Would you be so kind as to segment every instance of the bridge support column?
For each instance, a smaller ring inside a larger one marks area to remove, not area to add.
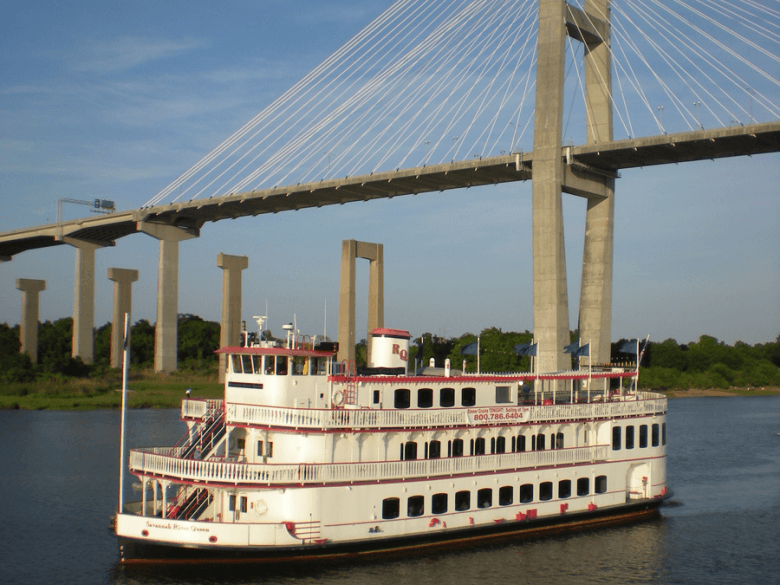
[[[534,135],[534,155],[532,187],[533,276],[534,334],[538,344],[537,355],[539,371],[556,371],[570,368],[568,358],[562,351],[569,341],[568,302],[562,205],[563,164],[562,157],[562,131],[566,22],[566,3],[562,0],[539,0],[539,23],[536,104]]]
[[[123,363],[124,314],[131,315],[132,301],[132,283],[138,280],[139,276],[138,270],[115,268],[108,268],[108,279],[114,281],[114,290],[112,319],[110,364],[112,368],[121,368]]]
[[[384,326],[383,267],[383,244],[360,242],[353,240],[343,240],[342,247],[341,280],[340,289],[338,334],[339,346],[338,359],[355,361],[355,262],[357,257],[370,260],[368,314],[367,357],[370,361],[371,341],[370,331]]]
[[[89,364],[93,363],[94,357],[94,339],[95,265],[95,251],[104,246],[94,243],[64,236],[63,241],[76,249],[73,320],[72,337],[72,357],[80,357],[84,363]]]
[[[605,197],[589,198],[587,209],[579,316],[579,330],[582,343],[590,343],[590,355],[593,363],[609,363],[611,356],[612,270],[613,260],[615,179],[604,177]],[[586,84],[587,138],[589,145],[612,141],[613,135],[611,65],[610,39],[611,33],[609,15],[611,0],[586,0],[584,11],[601,22],[601,38],[585,39],[586,48],[584,58]]]
[[[177,329],[178,303],[178,272],[179,242],[199,236],[197,230],[188,230],[168,225],[140,222],[137,229],[159,240],[158,286],[157,309],[157,320],[155,328],[155,354],[154,367],[157,372],[169,372],[177,369],[177,349],[178,333]]]
[[[45,290],[46,286],[46,280],[24,279],[17,279],[16,284],[16,288],[22,291],[22,309],[20,331],[21,352],[29,355],[33,363],[37,363],[38,345],[39,298],[39,292]]]
[[[239,340],[242,302],[242,271],[248,267],[248,258],[244,256],[233,256],[221,253],[217,257],[217,266],[223,269],[223,290],[220,341],[220,347],[238,345]],[[219,382],[224,383],[227,360],[227,354],[219,354]]]

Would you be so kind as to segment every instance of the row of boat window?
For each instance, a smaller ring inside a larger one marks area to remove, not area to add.
[[[626,450],[635,448],[635,425],[629,425],[624,427],[618,426],[613,427],[612,432],[612,449],[616,451],[621,449],[624,446]],[[659,444],[666,445],[666,423],[656,424],[651,425],[650,432],[650,445],[656,448]],[[638,444],[639,448],[648,448],[648,425],[639,425],[638,438]],[[623,428],[625,428],[625,441],[622,440]]]
[[[434,406],[434,391],[430,388],[419,388],[416,393],[416,400],[417,408],[430,408]],[[406,409],[411,408],[412,392],[408,389],[395,389],[394,394],[394,407],[398,409]],[[454,388],[440,388],[438,399],[438,406],[444,408],[456,406],[456,392]],[[460,406],[468,407],[476,405],[476,389],[471,387],[460,388]],[[496,386],[496,403],[511,403],[510,386]],[[375,393],[375,403],[379,396]]]
[[[507,436],[490,437],[490,449],[488,453],[487,448],[488,444],[485,437],[472,438],[469,443],[469,455],[505,454],[509,445],[509,452],[525,452],[529,446],[528,438],[524,435],[510,437],[511,444],[507,445]],[[442,445],[440,440],[434,440],[423,443],[423,459],[436,459],[442,457]],[[410,441],[400,444],[400,460],[418,460],[418,442]],[[465,444],[462,438],[447,441],[447,457],[459,457],[465,455],[464,448]],[[547,435],[541,433],[530,437],[530,450],[534,451],[547,449]],[[549,433],[549,449],[564,449],[564,433]]]
[[[452,502],[448,493],[433,494],[428,503],[431,514],[443,514],[449,512],[451,502],[455,512],[471,510],[475,503],[477,510],[494,507],[494,488],[484,488],[476,491],[464,490],[455,493]],[[516,495],[519,503],[523,504],[528,503],[550,501],[555,497],[555,482],[547,481],[535,485],[530,483],[520,485],[518,490],[510,485],[497,488],[497,506],[508,506],[514,504]],[[574,483],[569,479],[557,481],[557,499],[566,499],[572,497],[574,487],[577,496],[591,496],[591,482],[589,477],[580,477]],[[426,514],[426,497],[422,495],[414,495],[406,498],[406,517],[416,517]],[[401,499],[396,497],[383,499],[382,512],[382,519],[395,519],[401,516]],[[601,475],[594,478],[594,493],[601,494],[607,492],[607,476]]]
[[[263,355],[233,354],[231,359],[233,373],[244,374],[287,375],[289,371],[293,375],[326,375],[328,357],[315,357],[276,355]]]

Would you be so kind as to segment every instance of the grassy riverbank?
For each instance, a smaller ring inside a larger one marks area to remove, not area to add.
[[[119,408],[121,399],[121,374],[112,372],[101,379],[85,378],[53,378],[25,383],[6,384],[0,390],[0,409],[51,410],[86,410]],[[223,385],[217,383],[217,374],[187,373],[158,374],[148,370],[132,372],[129,382],[128,408],[179,408],[188,388],[192,389],[192,396],[199,398],[223,398]],[[767,396],[780,394],[780,388],[769,387],[765,388],[748,388],[668,390],[663,392],[670,398],[717,396]]]
[[[0,409],[53,410],[83,410],[120,408],[121,402],[121,372],[111,371],[101,378],[82,378],[54,377],[28,382],[5,384],[0,388]],[[216,373],[181,373],[161,374],[148,370],[132,371],[128,384],[128,408],[179,408],[187,389],[192,388],[192,397],[211,398],[223,398],[223,385],[218,383]]]

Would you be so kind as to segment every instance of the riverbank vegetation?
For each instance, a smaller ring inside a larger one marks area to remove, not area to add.
[[[120,403],[121,371],[110,367],[110,323],[95,331],[95,359],[93,364],[85,364],[78,358],[71,358],[72,319],[40,323],[38,363],[33,365],[28,355],[19,353],[19,327],[0,324],[0,409],[78,409],[117,408]],[[705,390],[749,395],[776,394],[780,385],[780,334],[775,341],[751,346],[740,341],[731,346],[703,334],[695,343],[679,344],[674,338],[648,344],[642,357],[640,372],[640,388],[659,390],[673,396],[684,396]],[[218,361],[215,352],[219,345],[219,324],[191,315],[180,315],[178,334],[178,371],[168,374],[154,373],[154,325],[141,319],[132,326],[132,345],[128,403],[130,407],[178,408],[187,388],[195,396],[217,398],[222,397],[222,387],[218,382]],[[531,332],[506,332],[494,327],[480,332],[480,368],[482,372],[526,371],[530,370],[530,357],[519,357],[513,350],[514,346],[532,341]],[[425,333],[410,348],[410,366],[428,364],[432,357],[440,367],[448,357],[454,369],[461,369],[465,358],[467,371],[476,372],[476,355],[461,355],[462,348],[478,340],[476,335],[466,334],[456,338],[447,338]],[[626,339],[612,344],[612,362],[633,366],[637,355],[620,351]],[[358,365],[365,362],[365,343],[364,339],[357,347]],[[572,342],[578,336],[572,332]]]

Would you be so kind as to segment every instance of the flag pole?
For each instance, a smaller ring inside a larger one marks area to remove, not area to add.
[[[481,374],[480,363],[480,336],[477,336],[477,374]]]
[[[118,509],[118,514],[123,513],[123,492],[125,469],[124,463],[125,441],[125,430],[126,404],[129,352],[129,339],[130,335],[129,326],[129,314],[125,312],[124,327],[124,343],[122,386],[121,409],[120,434],[120,465],[119,486]]]

